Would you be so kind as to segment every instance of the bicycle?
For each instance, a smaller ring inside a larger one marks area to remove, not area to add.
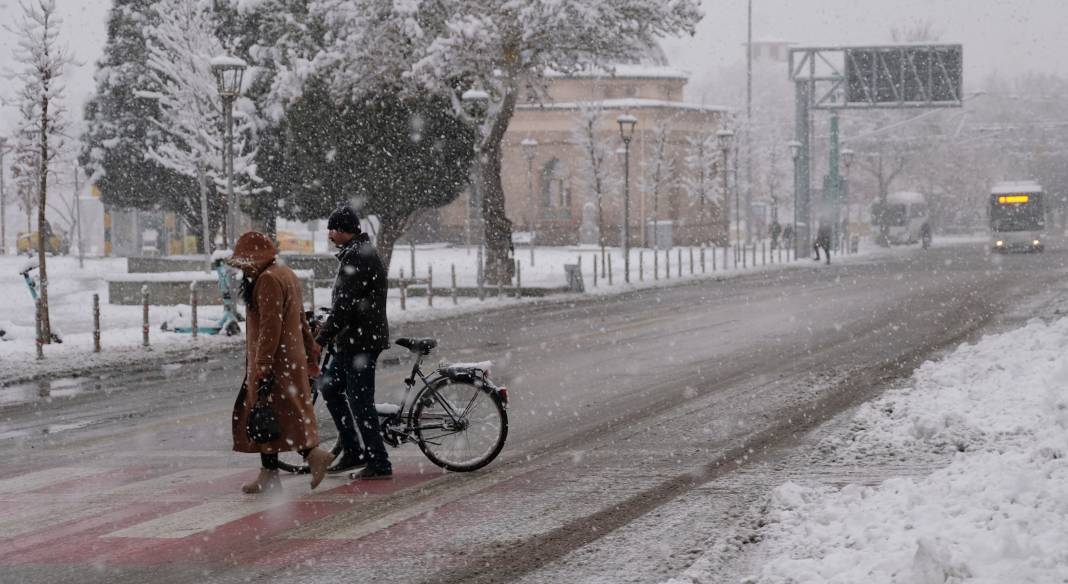
[[[496,458],[503,448],[508,432],[508,388],[496,385],[490,378],[491,362],[442,364],[427,375],[421,367],[423,359],[430,356],[438,341],[431,338],[398,338],[394,343],[409,350],[414,356],[414,362],[409,376],[404,381],[406,386],[402,404],[375,404],[385,444],[395,447],[414,441],[431,462],[444,469],[457,472],[471,472],[484,467]],[[306,465],[290,464],[280,459],[279,470],[306,475],[309,471]],[[336,457],[341,451],[340,438],[331,451]],[[318,398],[317,384],[313,384],[313,404]],[[418,382],[421,386],[412,396]]]

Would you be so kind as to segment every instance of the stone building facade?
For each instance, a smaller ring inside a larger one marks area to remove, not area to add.
[[[615,65],[613,74],[558,75],[549,77],[547,91],[541,102],[523,98],[512,120],[502,148],[502,179],[507,213],[518,241],[534,235],[537,244],[562,245],[580,243],[585,212],[587,230],[592,222],[597,226],[598,238],[609,245],[621,245],[624,202],[622,141],[617,117],[628,113],[638,119],[630,146],[630,234],[632,246],[653,246],[651,224],[655,221],[671,231],[674,245],[697,244],[720,240],[725,230],[720,199],[721,175],[715,169],[714,188],[704,197],[694,197],[682,184],[688,169],[686,161],[690,138],[712,138],[731,123],[728,109],[685,102],[686,73],[669,66],[661,51],[653,49],[638,63]],[[460,243],[477,230],[467,220],[471,202],[469,193],[427,217],[437,238]],[[575,134],[585,112],[593,111],[595,141],[609,153],[602,170],[606,176],[597,213],[598,196],[589,179],[589,157]],[[655,145],[658,126],[666,133],[666,146],[661,158],[670,160],[671,172],[663,172],[658,189],[653,186],[657,158]],[[522,141],[537,140],[531,159],[527,158]],[[728,213],[734,204],[728,200]],[[719,161],[718,149],[713,155]]]

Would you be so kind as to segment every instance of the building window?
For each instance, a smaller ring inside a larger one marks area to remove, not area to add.
[[[571,209],[571,192],[566,164],[559,160],[554,158],[543,167],[540,179],[541,207],[543,211],[543,216],[548,219],[565,219],[570,217]]]

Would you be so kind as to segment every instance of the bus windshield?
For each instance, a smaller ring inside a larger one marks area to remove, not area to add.
[[[1026,202],[1004,202],[998,199],[1006,199],[1006,197],[993,197],[991,207],[991,227],[996,232],[1019,231],[1029,231],[1040,230],[1044,228],[1044,215],[1040,198],[1033,194],[1028,196],[1019,196]]]

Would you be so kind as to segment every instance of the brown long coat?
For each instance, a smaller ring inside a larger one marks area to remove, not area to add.
[[[272,243],[265,235],[250,231],[240,238],[228,263],[240,268],[254,280],[253,301],[247,307],[246,331],[247,351],[245,383],[237,397],[232,416],[234,451],[253,453],[271,453],[307,449],[317,446],[319,442],[309,383],[309,366],[313,364],[314,342],[304,312],[299,280],[290,268],[275,263],[276,252]],[[269,374],[273,375],[274,383],[267,399],[280,423],[282,437],[269,443],[257,444],[247,437],[246,420],[256,399],[256,389],[260,380]]]

